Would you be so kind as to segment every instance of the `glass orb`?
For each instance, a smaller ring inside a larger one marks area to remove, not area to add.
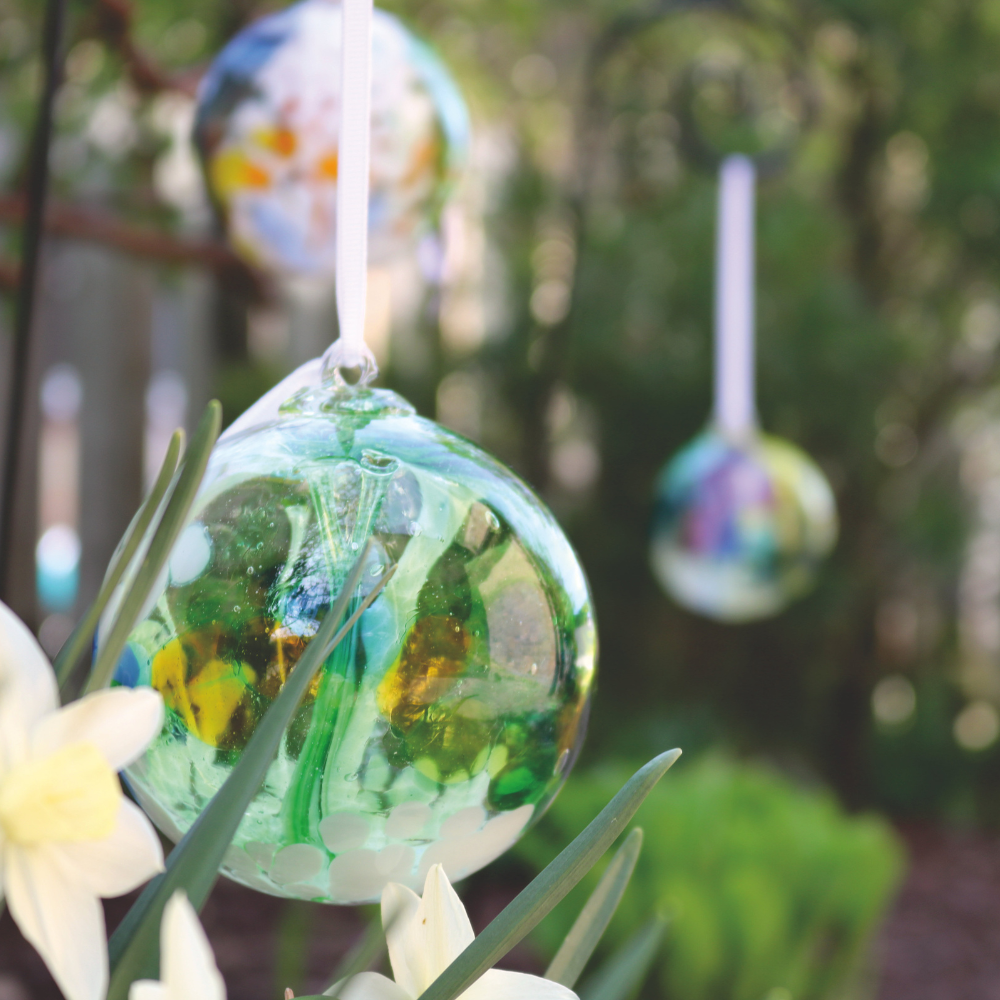
[[[742,445],[733,444],[711,430],[695,438],[665,466],[658,483],[651,546],[651,565],[662,586],[677,602],[695,612],[725,622],[741,622],[772,616],[811,587],[822,559],[831,551],[837,536],[837,521],[834,497],[822,472],[801,450],[780,439],[759,433]]]
[[[151,685],[163,694],[168,715],[161,734],[125,775],[141,804],[168,838],[179,839],[227,778],[256,726],[315,632],[368,537],[376,540],[362,589],[372,587],[389,563],[399,564],[392,580],[322,667],[290,725],[264,784],[243,819],[222,870],[238,882],[274,894],[345,904],[376,900],[388,880],[420,889],[429,866],[440,861],[452,880],[464,877],[502,854],[547,807],[566,777],[583,740],[595,670],[596,634],[588,585],[576,555],[549,511],[513,473],[467,440],[415,414],[411,406],[391,391],[347,386],[337,379],[302,388],[278,408],[266,396],[253,412],[218,441],[196,502],[192,522],[179,537],[155,602],[133,633],[116,672],[116,683]]]
[[[223,214],[232,248],[251,264],[281,274],[332,277],[335,271],[336,191],[340,113],[341,14],[337,0],[306,0],[249,24],[222,50],[205,76],[200,89],[194,135],[212,194]],[[399,256],[436,225],[441,208],[464,161],[469,141],[468,113],[460,93],[440,59],[393,16],[376,9],[373,20],[371,175],[369,222],[370,259],[378,263]]]

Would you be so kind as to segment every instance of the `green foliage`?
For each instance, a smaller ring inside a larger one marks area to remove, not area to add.
[[[98,652],[84,691],[88,693],[109,685],[120,656],[144,605],[162,573],[175,543],[185,525],[221,427],[221,406],[214,400],[209,403],[180,466],[177,480],[148,542],[148,547],[127,586]]]
[[[580,990],[580,1000],[629,1000],[638,990],[647,978],[663,942],[666,923],[662,918],[654,918],[633,935]]]
[[[636,827],[630,833],[612,859],[548,967],[544,977],[572,988],[585,967],[614,915],[631,878],[642,846],[643,835],[641,827]]]
[[[873,934],[893,894],[902,870],[901,848],[884,823],[870,817],[847,817],[828,794],[799,788],[767,770],[710,757],[689,766],[653,791],[635,817],[646,830],[645,846],[631,884],[607,933],[609,943],[621,945],[657,912],[670,920],[658,976],[667,1000],[759,1000],[775,988],[787,989],[796,1000],[820,1000],[836,995],[862,969]],[[574,775],[539,828],[515,848],[522,858],[543,865],[620,782],[627,768],[609,766]],[[552,948],[563,938],[597,876],[596,870],[539,929],[539,939]]]
[[[178,428],[172,436],[160,471],[149,494],[136,514],[112,561],[98,595],[79,622],[53,662],[53,668],[60,686],[60,691],[65,700],[67,693],[66,689],[75,668],[87,647],[92,645],[96,628],[103,612],[141,543],[172,482],[184,444],[184,431]]]

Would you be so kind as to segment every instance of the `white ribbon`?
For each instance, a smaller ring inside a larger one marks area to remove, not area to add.
[[[715,316],[715,388],[714,417],[716,428],[728,438],[745,439],[756,428],[754,344],[754,273],[755,267],[754,228],[755,168],[746,156],[730,156],[722,163],[718,201]]]
[[[340,336],[324,355],[324,371],[328,373],[340,368],[361,368],[361,383],[369,382],[377,372],[375,360],[364,340],[367,286],[369,174],[371,121],[371,45],[373,0],[341,0],[343,23],[341,57],[341,111],[338,150],[336,261],[336,293]]]

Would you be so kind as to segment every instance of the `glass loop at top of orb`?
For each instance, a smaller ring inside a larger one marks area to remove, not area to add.
[[[364,342],[353,344],[346,342],[341,338],[335,341],[324,354],[322,360],[322,375],[324,382],[329,382],[335,390],[346,390],[353,386],[361,388],[367,387],[375,380],[379,371],[374,355]],[[357,376],[349,379],[344,376],[347,371],[356,372]]]
[[[263,399],[256,413],[219,440],[195,505],[194,518],[178,540],[156,601],[134,631],[116,673],[117,684],[150,684],[162,692],[167,711],[163,732],[125,775],[139,800],[168,837],[181,837],[228,776],[257,724],[308,644],[367,538],[375,542],[357,599],[394,563],[395,576],[318,673],[282,741],[282,746],[225,859],[224,872],[246,885],[279,895],[341,903],[375,900],[388,880],[419,888],[429,866],[440,861],[452,879],[462,878],[497,857],[538,817],[562,785],[582,742],[595,672],[596,635],[588,585],[572,548],[547,509],[513,473],[465,439],[419,416],[393,392],[321,379],[316,366],[277,406]]]
[[[211,65],[199,89],[194,137],[211,194],[223,217],[233,249],[252,265],[278,274],[333,277],[336,257],[336,190],[339,167],[341,16],[337,0],[304,0],[249,24],[227,44]],[[396,259],[436,226],[441,211],[465,162],[469,141],[468,113],[459,90],[439,58],[394,16],[376,9],[372,25],[372,118],[369,214],[370,257],[375,262]]]

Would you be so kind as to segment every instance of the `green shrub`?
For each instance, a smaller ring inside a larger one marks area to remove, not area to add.
[[[858,980],[873,935],[899,881],[903,865],[901,846],[886,825],[874,817],[847,817],[828,793],[803,789],[764,768],[707,757],[672,774],[653,791],[635,819],[645,829],[645,842],[636,872],[605,940],[608,947],[620,944],[657,911],[671,919],[660,968],[660,983],[668,1000],[764,1000],[767,996],[809,1000],[843,996]],[[541,824],[518,848],[521,858],[539,867],[548,862],[568,839],[579,832],[629,775],[625,764],[576,773]],[[597,871],[538,930],[538,941],[554,950],[601,873]]]

